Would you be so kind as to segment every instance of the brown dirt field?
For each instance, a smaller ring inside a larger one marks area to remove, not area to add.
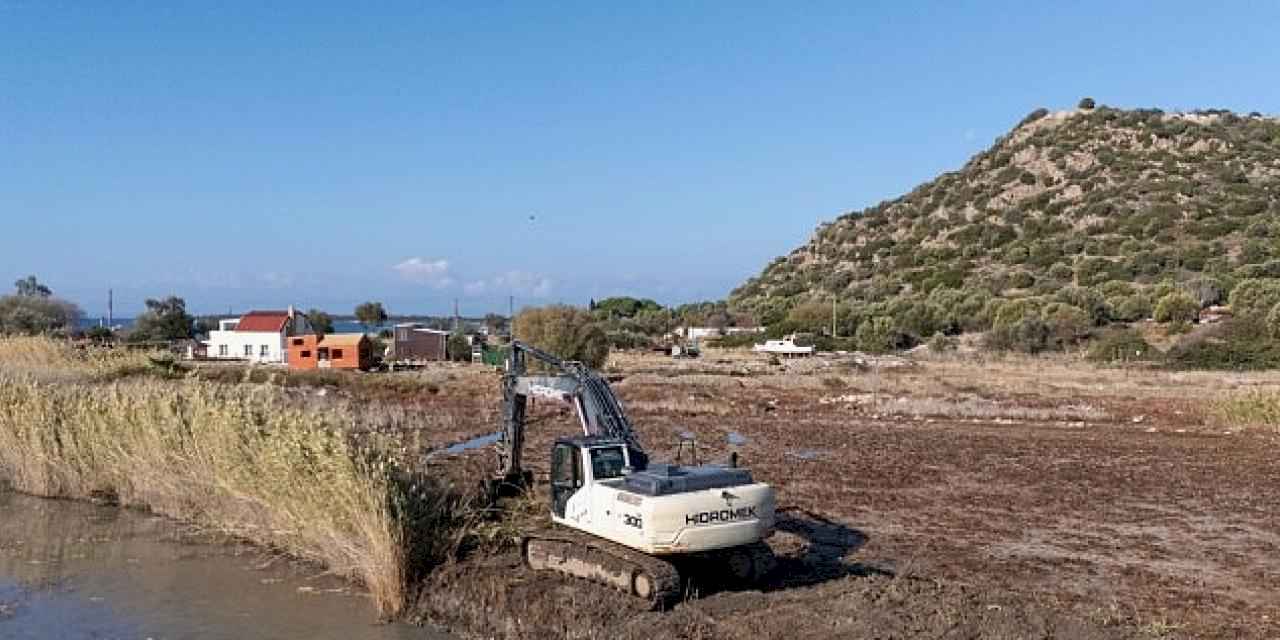
[[[527,572],[509,551],[475,552],[430,576],[415,611],[418,617],[475,637],[1050,638],[1280,638],[1280,431],[1232,429],[1206,418],[1205,402],[1234,389],[1280,385],[1277,374],[1211,374],[1099,369],[1065,359],[942,360],[901,367],[853,367],[844,362],[775,366],[731,352],[684,364],[652,356],[615,358],[610,371],[645,444],[659,460],[674,455],[679,431],[695,432],[703,459],[727,456],[729,431],[747,438],[738,450],[757,478],[777,486],[781,511],[778,534],[769,541],[782,560],[763,592],[692,584],[687,600],[666,612],[638,612],[628,600],[588,585]],[[497,378],[478,368],[445,385],[421,407],[447,409],[458,418],[416,438],[429,449],[496,429]],[[487,449],[433,459],[430,467],[472,483],[493,456]],[[550,440],[574,428],[564,414],[534,427],[527,457],[542,467]]]

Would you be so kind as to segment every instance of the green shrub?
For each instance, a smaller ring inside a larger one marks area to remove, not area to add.
[[[1028,318],[1039,318],[1040,308],[1037,300],[1028,298],[1002,301],[994,313],[992,322],[992,326],[996,328],[1013,326]]]
[[[1003,351],[1015,351],[1032,354],[1039,353],[1045,350],[1049,346],[1050,328],[1039,316],[1028,316],[1016,322],[996,325],[984,337],[984,346],[990,350]]]
[[[957,342],[955,338],[940,333],[934,335],[930,340],[928,344],[929,350],[934,353],[945,353],[957,350]]]
[[[1238,316],[1256,315],[1260,316],[1269,312],[1276,304],[1280,304],[1280,279],[1264,278],[1255,278],[1241,281],[1232,290],[1229,297],[1229,304],[1234,314]]]
[[[1094,324],[1093,320],[1083,309],[1066,304],[1056,303],[1045,309],[1043,318],[1049,330],[1050,345],[1057,348],[1075,345],[1088,336]]]
[[[1015,128],[1021,127],[1046,117],[1049,113],[1048,109],[1042,107],[1034,110],[1026,116],[1017,124]]]
[[[1198,302],[1201,308],[1221,304],[1225,298],[1223,283],[1217,278],[1209,276],[1200,276],[1183,284],[1183,288]]]
[[[1157,322],[1178,324],[1192,322],[1197,318],[1200,308],[1199,303],[1188,294],[1180,290],[1166,295],[1157,302],[1154,312],[1154,318]]]
[[[1084,311],[1092,324],[1099,326],[1103,325],[1110,321],[1112,314],[1112,310],[1101,293],[1094,289],[1086,287],[1069,286],[1059,290],[1055,297],[1057,301],[1071,305]]]
[[[1089,97],[1085,97],[1080,100],[1077,106],[1079,109],[1086,110],[1093,110],[1096,105],[1095,100]]]
[[[606,333],[589,311],[566,305],[551,305],[544,307],[526,309],[518,314],[515,321],[516,337],[520,340],[567,360],[575,360],[593,368],[601,368],[608,356],[610,346]]]
[[[1092,361],[1100,362],[1154,361],[1160,359],[1163,354],[1145,340],[1139,332],[1126,328],[1105,331],[1101,336],[1090,343],[1086,358]]]
[[[1153,306],[1150,299],[1145,294],[1136,294],[1122,299],[1114,308],[1114,315],[1117,320],[1128,322],[1140,321],[1150,317],[1153,310]]]
[[[1019,270],[1009,274],[1008,284],[1011,288],[1020,289],[1024,289],[1032,287],[1035,283],[1035,279],[1033,275],[1027,271]]]
[[[1095,286],[1110,280],[1127,279],[1127,275],[1121,265],[1105,258],[1095,257],[1081,258],[1077,263],[1075,270],[1078,284],[1082,286]]]
[[[1266,323],[1267,331],[1272,339],[1280,340],[1280,303],[1278,303],[1267,316]]]
[[[1264,323],[1256,318],[1248,317],[1237,317],[1212,327],[1205,331],[1185,337],[1168,352],[1166,360],[1171,367],[1185,369],[1228,370],[1260,370],[1280,367],[1280,343],[1267,337]]]
[[[1058,262],[1050,266],[1048,270],[1049,277],[1055,280],[1064,282],[1072,279],[1073,271],[1070,266],[1062,262]]]
[[[872,318],[859,326],[856,335],[856,342],[860,350],[872,353],[883,353],[891,351],[898,347],[900,342],[899,332],[892,318],[882,316]]]

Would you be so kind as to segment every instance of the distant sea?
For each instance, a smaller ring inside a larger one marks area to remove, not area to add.
[[[360,333],[365,331],[364,326],[353,320],[334,320],[334,333]],[[80,319],[78,325],[80,329],[84,330],[106,324],[106,318],[86,317]],[[113,323],[116,329],[130,329],[134,324],[136,318],[114,318]],[[402,320],[392,321],[371,327],[370,332],[376,334],[384,330],[389,330],[393,328],[395,323]]]
[[[106,325],[106,318],[90,317],[82,317],[78,323],[78,327],[82,330],[88,329],[94,327]],[[133,327],[135,318],[113,318],[112,322],[115,328],[126,329]]]

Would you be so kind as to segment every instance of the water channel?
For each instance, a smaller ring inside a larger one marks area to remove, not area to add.
[[[46,500],[0,491],[0,638],[7,640],[257,640],[439,640],[449,637],[442,632],[399,624],[378,624],[370,599],[350,583],[325,575],[315,566],[267,555],[250,545],[194,540],[188,527],[170,520],[120,508],[65,501]]]

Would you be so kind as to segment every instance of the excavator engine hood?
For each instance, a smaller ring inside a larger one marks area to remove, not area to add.
[[[659,496],[753,484],[752,475],[748,469],[708,465],[693,467],[653,463],[643,470],[634,472],[626,476],[625,488],[632,492],[648,496]]]

